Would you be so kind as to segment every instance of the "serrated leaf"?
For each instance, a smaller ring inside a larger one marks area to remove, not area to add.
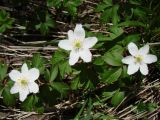
[[[32,60],[32,66],[39,69],[41,74],[42,72],[43,74],[43,72],[45,68],[45,59],[40,56],[42,55],[38,54],[34,54]]]
[[[61,77],[63,78],[65,74],[68,74],[72,72],[72,70],[71,66],[70,66],[68,61],[64,61],[64,62],[59,63],[59,69]]]
[[[53,65],[62,61],[66,59],[66,57],[65,53],[64,53],[60,51],[56,51],[52,57],[51,62],[52,66]]]

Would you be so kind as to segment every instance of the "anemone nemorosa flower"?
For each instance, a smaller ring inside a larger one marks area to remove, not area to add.
[[[68,39],[62,40],[59,42],[58,46],[63,49],[68,50],[70,50],[69,63],[70,65],[74,65],[79,59],[80,58],[85,62],[90,62],[92,58],[92,55],[89,49],[90,48],[94,46],[97,42],[98,41],[96,37],[91,37],[85,38],[85,31],[82,26],[81,24],[77,24],[74,30],[75,31],[69,30],[68,33]]]
[[[39,75],[40,74],[38,69],[36,68],[28,69],[27,65],[28,64],[24,63],[21,68],[21,72],[20,72],[16,70],[12,70],[9,74],[10,79],[14,81],[15,82],[13,86],[10,91],[11,93],[12,94],[19,93],[19,97],[20,101],[24,101],[27,97],[28,94],[31,93],[37,93],[39,91],[39,87],[37,83],[36,84],[35,80],[38,79]]]
[[[143,75],[147,75],[148,73],[148,68],[147,64],[149,64],[153,63],[157,61],[157,57],[155,55],[149,54],[149,45],[146,45],[142,47],[138,50],[138,48],[135,44],[131,42],[132,43],[129,43],[128,47],[129,53],[132,55],[123,58],[122,61],[123,63],[128,64],[128,68],[127,72],[130,76],[131,75],[135,73],[140,69],[140,71]]]

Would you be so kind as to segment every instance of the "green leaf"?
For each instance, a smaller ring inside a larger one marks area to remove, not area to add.
[[[44,108],[38,97],[34,95],[29,95],[25,101],[21,104],[22,109],[26,111],[35,111],[39,113],[43,113],[44,112]]]
[[[120,5],[114,5],[112,8],[112,22],[115,26],[120,20],[120,19],[117,12],[118,12],[119,6]]]
[[[122,28],[116,26],[112,26],[110,29],[110,32],[109,37],[106,38],[106,40],[110,40],[111,41],[115,39],[121,35],[122,35],[124,31],[123,30]]]
[[[64,52],[60,51],[56,51],[52,57],[51,62],[52,65],[56,64],[64,60],[68,60],[66,58],[66,54]]]
[[[53,7],[60,8],[60,7],[62,3],[62,1],[58,0],[47,0],[47,6],[49,7]]]
[[[115,46],[110,50],[104,54],[103,58],[106,63],[113,66],[121,66],[122,64],[121,59],[124,57],[122,55],[124,48],[120,47],[122,46],[117,45]]]
[[[28,96],[27,98],[21,105],[22,108],[27,111],[33,111],[34,105],[34,96],[32,95]]]
[[[63,79],[65,74],[69,74],[73,71],[72,70],[71,66],[70,66],[68,61],[63,61],[65,62],[60,62],[59,65],[59,69],[61,77],[62,77]]]
[[[62,82],[53,82],[51,86],[52,86],[52,88],[56,90],[60,93],[61,93],[62,97],[65,97],[67,94],[69,89],[68,85]]]
[[[137,112],[143,112],[147,110],[147,105],[145,103],[141,102],[139,104],[138,102],[137,108]]]
[[[158,105],[155,103],[147,103],[147,111],[152,112],[156,110],[157,107],[158,109]]]
[[[105,10],[101,15],[101,19],[100,17],[101,21],[101,22],[105,23],[108,22],[112,15],[112,8],[109,8],[105,9]]]
[[[112,0],[103,0],[104,3],[108,5],[112,5]]]
[[[108,39],[109,38],[105,35],[99,32],[98,33],[88,32],[86,33],[88,37],[91,36],[96,36],[99,42],[100,41],[107,41]],[[110,42],[110,39],[109,40]],[[97,47],[97,44],[96,45]]]
[[[0,10],[0,33],[2,33],[6,31],[7,29],[11,29],[12,27],[12,25],[14,21],[14,19],[10,18],[10,14],[4,10]]]
[[[74,78],[71,82],[71,86],[70,84],[72,90],[77,90],[80,86],[80,81],[79,77]]]
[[[112,73],[110,73],[109,77],[105,80],[108,84],[112,84],[113,82],[117,81],[120,76],[122,72],[122,68],[119,68],[118,70]]]
[[[140,34],[132,34],[127,36],[123,39],[125,40],[122,40],[122,42],[123,46],[127,46],[130,42],[134,42],[135,43],[139,41],[140,39]]]
[[[98,65],[103,65],[104,63],[103,57],[101,56],[96,58],[95,58],[93,62],[93,64]]]
[[[106,97],[103,99],[107,100],[111,98],[112,96],[113,98],[113,94],[114,95],[116,91],[112,91],[114,92],[103,92],[103,96]]]
[[[140,26],[146,28],[147,26],[147,25],[141,22],[137,21],[126,21],[121,23],[120,23],[116,26],[121,27],[130,27],[134,26],[135,27]]]
[[[35,27],[38,31],[39,29],[40,31],[43,35],[45,35],[49,32],[50,28],[54,28],[55,24],[55,23],[49,14],[47,13],[45,17],[45,21],[40,21],[40,23],[36,25],[35,26]]]
[[[112,4],[107,4],[102,3],[98,4],[95,10],[97,12],[98,12],[102,11],[108,7],[112,6]]]
[[[80,118],[80,116],[84,110],[85,107],[88,101],[88,99],[86,100],[85,101],[81,108],[75,117],[74,120],[79,120]]]
[[[117,91],[114,95],[111,100],[112,105],[115,106],[119,105],[121,103],[125,96],[125,94],[126,93],[122,92]]]
[[[103,0],[103,2],[99,3],[96,8],[95,11],[98,12],[103,11],[107,8],[112,6],[112,0]]]
[[[49,81],[50,79],[50,72],[46,67],[44,75],[45,79],[45,80]]]
[[[3,90],[2,94],[3,98],[3,102],[8,106],[14,106],[16,102],[16,99],[14,95],[10,93],[10,89],[7,87],[6,86]]]
[[[64,6],[71,16],[75,16],[77,13],[77,8],[80,4],[81,6],[82,1],[80,0],[73,0],[75,1],[71,0],[67,0],[66,3],[64,0],[63,4],[64,2]]]
[[[3,79],[7,76],[7,72],[8,68],[7,64],[0,64],[0,81],[5,80]]]
[[[41,74],[42,72],[43,74],[43,72],[45,68],[45,59],[40,56],[42,55],[38,54],[34,54],[32,60],[32,66],[39,69]]]
[[[54,81],[58,74],[58,66],[56,65],[52,67],[50,77],[50,81]]]

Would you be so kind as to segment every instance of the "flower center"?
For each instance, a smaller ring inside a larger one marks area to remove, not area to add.
[[[75,40],[73,44],[75,49],[80,49],[82,46],[82,42],[79,40]]]
[[[137,55],[135,58],[135,62],[137,63],[141,63],[143,61],[143,57],[141,55]]]
[[[28,80],[23,78],[24,79],[19,79],[18,82],[21,87],[25,87],[28,86]]]

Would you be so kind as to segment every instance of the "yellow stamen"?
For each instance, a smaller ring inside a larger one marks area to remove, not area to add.
[[[135,62],[137,63],[141,63],[143,61],[143,57],[140,55],[139,55],[135,57]]]
[[[75,40],[73,44],[74,46],[74,48],[79,49],[82,47],[82,44],[80,40]]]
[[[25,87],[28,85],[28,80],[26,79],[19,79],[18,82],[20,86]]]

